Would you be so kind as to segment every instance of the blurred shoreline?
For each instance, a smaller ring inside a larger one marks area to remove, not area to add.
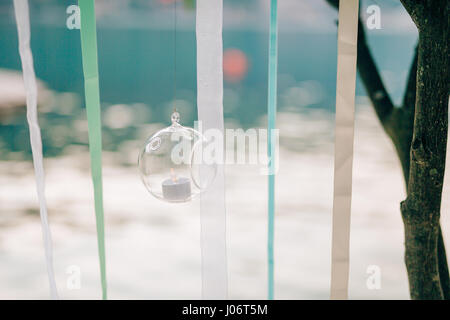
[[[166,204],[151,198],[140,181],[136,167],[117,165],[114,153],[104,152],[104,183],[108,272],[111,298],[122,299],[200,299],[200,250],[198,202],[179,205]],[[280,128],[297,128],[294,132],[281,130],[280,169],[277,180],[276,261],[276,296],[281,299],[328,299],[333,167],[333,120],[324,111],[311,114],[279,114]],[[406,271],[403,262],[403,232],[398,203],[405,197],[401,171],[393,149],[369,106],[359,106],[356,118],[351,248],[350,297],[360,299],[408,299]],[[64,298],[99,298],[98,263],[96,253],[95,225],[89,168],[88,150],[56,158],[45,159],[48,207],[55,246],[55,264],[59,287]],[[6,284],[8,291],[0,290],[0,298],[47,298],[46,277],[32,166],[30,162],[0,161],[1,206],[0,229],[0,282]],[[266,177],[259,175],[258,167],[226,166],[230,297],[238,299],[265,299],[266,253]],[[368,265],[379,265],[382,271],[382,289],[370,291],[365,286]],[[80,266],[82,273],[82,286],[80,290],[68,290],[65,284],[67,279],[66,269],[72,265]],[[450,230],[448,178],[447,174],[443,206],[443,230]],[[292,147],[294,134],[298,147]],[[131,148],[128,152],[133,155],[138,149]]]

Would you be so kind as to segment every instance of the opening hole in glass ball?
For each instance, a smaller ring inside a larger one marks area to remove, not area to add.
[[[161,139],[158,137],[154,138],[149,144],[149,146],[150,150],[154,151],[158,149],[161,145]]]

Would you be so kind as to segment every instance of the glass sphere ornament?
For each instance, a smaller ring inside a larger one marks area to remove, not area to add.
[[[139,171],[143,182],[150,194],[160,200],[173,203],[180,203],[189,201],[194,197],[207,190],[214,180],[217,172],[217,163],[205,160],[204,151],[208,141],[200,132],[194,129],[180,125],[180,117],[179,113],[175,111],[171,116],[172,125],[157,132],[148,138],[140,152],[138,160]]]

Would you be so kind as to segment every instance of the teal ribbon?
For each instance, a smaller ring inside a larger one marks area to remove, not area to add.
[[[107,297],[106,262],[105,252],[103,198],[102,175],[102,159],[101,118],[98,69],[97,47],[96,26],[95,9],[94,0],[79,0],[79,4],[81,17],[81,43],[83,67],[85,82],[85,94],[88,124],[90,157],[91,161],[91,169],[94,191],[97,236],[101,278],[102,292],[102,297],[105,301]]]
[[[274,243],[275,193],[275,144],[274,144],[272,132],[275,128],[277,104],[277,59],[278,51],[277,42],[278,34],[277,11],[277,0],[271,0],[270,17],[269,53],[268,91],[268,154],[269,164],[268,187],[268,300],[274,300]]]

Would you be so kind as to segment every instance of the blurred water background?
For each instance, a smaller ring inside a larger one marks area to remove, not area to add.
[[[199,205],[197,201],[181,205],[165,204],[151,198],[140,181],[136,165],[139,148],[147,136],[168,124],[174,98],[174,39],[173,0],[129,1],[97,0],[99,62],[103,128],[104,185],[107,257],[110,298],[121,299],[201,298]],[[327,299],[329,295],[334,138],[334,111],[336,76],[336,12],[321,0],[286,0],[279,3],[280,36],[279,43],[278,126],[280,130],[280,170],[277,177],[276,238],[276,297],[282,299]],[[66,8],[77,1],[31,0],[32,42],[36,73],[40,81],[40,122],[43,140],[50,224],[53,232],[57,281],[63,298],[83,299],[100,298],[100,288],[92,191],[90,177],[79,31],[66,28]],[[33,174],[12,0],[1,0],[0,8],[0,299],[48,298],[48,291],[37,200]],[[351,244],[350,297],[357,299],[408,299],[407,277],[403,261],[403,229],[399,209],[404,192],[401,170],[392,145],[378,123],[362,84],[358,78]],[[269,1],[255,0],[240,1],[224,0],[224,107],[226,128],[262,128],[266,126],[268,19]],[[266,298],[266,177],[259,174],[259,167],[235,165],[226,167],[230,298]],[[381,5],[382,30],[368,30],[369,43],[383,78],[395,102],[401,101],[417,35],[409,17],[396,0],[382,2],[362,1],[362,13],[371,4]],[[196,118],[195,2],[187,1],[178,4],[176,103],[185,125],[192,125]],[[369,290],[366,284],[370,264],[381,267],[382,285],[381,290]],[[71,290],[67,287],[71,266],[81,268],[81,289]],[[448,194],[446,182],[443,207],[444,234],[450,227]]]

